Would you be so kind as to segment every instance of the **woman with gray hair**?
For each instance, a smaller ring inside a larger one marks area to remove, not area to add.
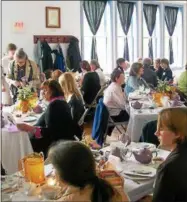
[[[29,60],[27,55],[23,49],[24,48],[19,48],[21,49],[17,49],[14,56],[14,60],[9,63],[9,69],[10,71],[8,75],[9,83],[10,86],[14,97],[14,102],[17,95],[17,88],[23,87],[27,85],[29,85],[34,88],[38,89],[40,87],[39,72],[37,65],[34,61]]]

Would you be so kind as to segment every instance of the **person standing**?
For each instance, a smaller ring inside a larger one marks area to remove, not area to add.
[[[2,72],[4,75],[8,75],[9,69],[8,70],[9,64],[9,63],[12,59],[13,60],[14,55],[17,48],[15,44],[11,43],[9,45],[8,43],[7,50],[7,55],[2,58]]]
[[[17,92],[18,88],[23,87],[27,85],[29,85],[33,88],[38,89],[40,86],[39,71],[37,65],[34,61],[29,60],[27,55],[22,48],[17,50],[16,51],[14,56],[14,60],[13,60],[9,63],[9,67],[10,71],[8,75],[8,82],[11,88],[12,93],[14,98],[14,102],[17,97]]]

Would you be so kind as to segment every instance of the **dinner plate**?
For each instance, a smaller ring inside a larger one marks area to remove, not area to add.
[[[29,116],[25,117],[23,121],[26,122],[33,122],[37,120],[37,117],[33,116]]]
[[[131,144],[127,147],[131,150],[137,150],[141,149],[146,148],[150,150],[156,150],[156,146],[154,144],[142,142],[137,143],[133,142],[131,142]]]
[[[146,176],[139,176],[129,175],[125,175],[124,173],[123,177],[124,175],[124,179],[127,179],[141,181],[145,181],[151,179],[152,179],[152,177]]]
[[[143,177],[154,177],[156,174],[156,169],[152,167],[142,165],[138,164],[131,164],[133,165],[128,165],[127,167],[127,164],[125,169],[124,167],[123,173],[126,175],[132,176]]]

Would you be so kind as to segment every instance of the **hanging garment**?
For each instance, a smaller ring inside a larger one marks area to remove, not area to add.
[[[51,48],[46,41],[42,42],[41,43],[41,47],[43,55],[42,60],[42,61],[43,72],[47,71],[45,70],[53,69],[53,61],[51,52],[52,52]]]
[[[38,40],[34,47],[34,60],[39,67],[41,73],[42,71],[43,73],[43,68],[42,61],[43,55],[42,51],[41,42],[42,41]]]
[[[54,65],[55,66],[53,66],[55,70],[58,69],[62,71],[63,72],[67,71],[66,70],[66,67],[64,58],[61,46],[60,45],[59,43],[52,52],[53,53],[55,54]]]
[[[81,72],[80,63],[82,59],[81,58],[79,47],[79,40],[77,38],[73,37],[72,37],[70,41],[69,48],[68,46],[67,53],[67,59],[66,57],[68,69],[73,72],[79,71],[80,72]]]

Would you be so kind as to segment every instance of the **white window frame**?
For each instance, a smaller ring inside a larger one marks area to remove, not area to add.
[[[158,22],[160,26],[161,18],[161,9],[160,4],[156,3],[152,3],[144,2],[142,4],[142,9],[144,4],[157,5],[157,12],[159,12],[159,22],[157,20],[156,18],[156,22],[157,24]],[[158,37],[156,36],[155,38],[155,34],[156,24],[155,25],[155,26],[152,37],[153,47],[154,47],[154,39],[157,38],[157,43],[159,44],[158,47],[161,47],[161,32]],[[156,57],[155,58],[154,48],[153,50],[153,59],[155,60],[157,58],[160,58],[161,52],[161,50],[158,51],[156,46],[156,52],[159,52],[158,53],[158,56],[157,53],[156,53]],[[143,42],[144,38],[148,38],[148,39],[151,37],[144,37],[144,34],[142,34],[142,56],[144,51],[143,48]],[[142,10],[142,32],[143,30],[144,14]],[[146,28],[147,30],[147,26],[146,24]],[[147,57],[149,56],[144,56]],[[148,30],[147,31],[148,33]],[[148,44],[147,45],[148,47]]]
[[[115,15],[116,29],[115,34],[116,32],[115,39],[116,55],[116,59],[122,56],[118,56],[118,38],[117,27],[118,19],[117,21],[118,10],[117,5],[117,1],[113,1],[115,2],[115,12],[116,10]],[[134,7],[135,5],[136,9],[134,9],[133,14],[133,16],[135,11],[136,13],[136,21],[138,18],[138,5],[137,1],[128,1],[131,2],[135,3]],[[137,26],[137,30],[134,41],[132,42],[135,43],[137,42],[137,47],[138,47],[138,28]],[[138,57],[138,48],[137,49],[136,47],[136,52],[134,54],[134,59],[135,61]],[[124,35],[124,40],[125,38],[125,33]],[[131,63],[132,63],[132,61],[128,61]],[[121,24],[119,21],[120,25],[121,25]],[[132,26],[132,25],[133,24],[129,25]],[[120,21],[120,19],[118,20]],[[130,57],[130,54],[129,55]],[[115,64],[116,66],[116,63]]]
[[[180,7],[182,7],[183,11],[183,31],[182,35],[183,45],[182,50],[183,54],[182,61],[183,67],[187,61],[187,26],[186,22],[187,16],[187,3],[179,2],[172,2],[148,1],[132,1],[128,0],[131,2],[135,2],[136,3],[137,27],[137,54],[136,52],[137,57],[143,57],[143,4],[154,4],[158,5],[158,8],[160,12],[160,52],[160,58],[164,58],[164,49],[165,39],[164,35],[165,31],[165,27],[164,10],[165,6]],[[115,1],[111,1],[109,2],[111,7],[110,11],[111,19],[111,43],[112,51],[111,49],[112,58],[111,71],[116,67],[117,51],[117,11],[118,13],[117,6],[117,2]],[[84,28],[83,21],[83,12],[82,1],[81,4],[81,10],[80,8],[81,14],[81,50],[82,58],[84,58],[84,52],[83,48],[84,40],[83,32]],[[181,69],[181,67],[176,67],[172,69]]]

